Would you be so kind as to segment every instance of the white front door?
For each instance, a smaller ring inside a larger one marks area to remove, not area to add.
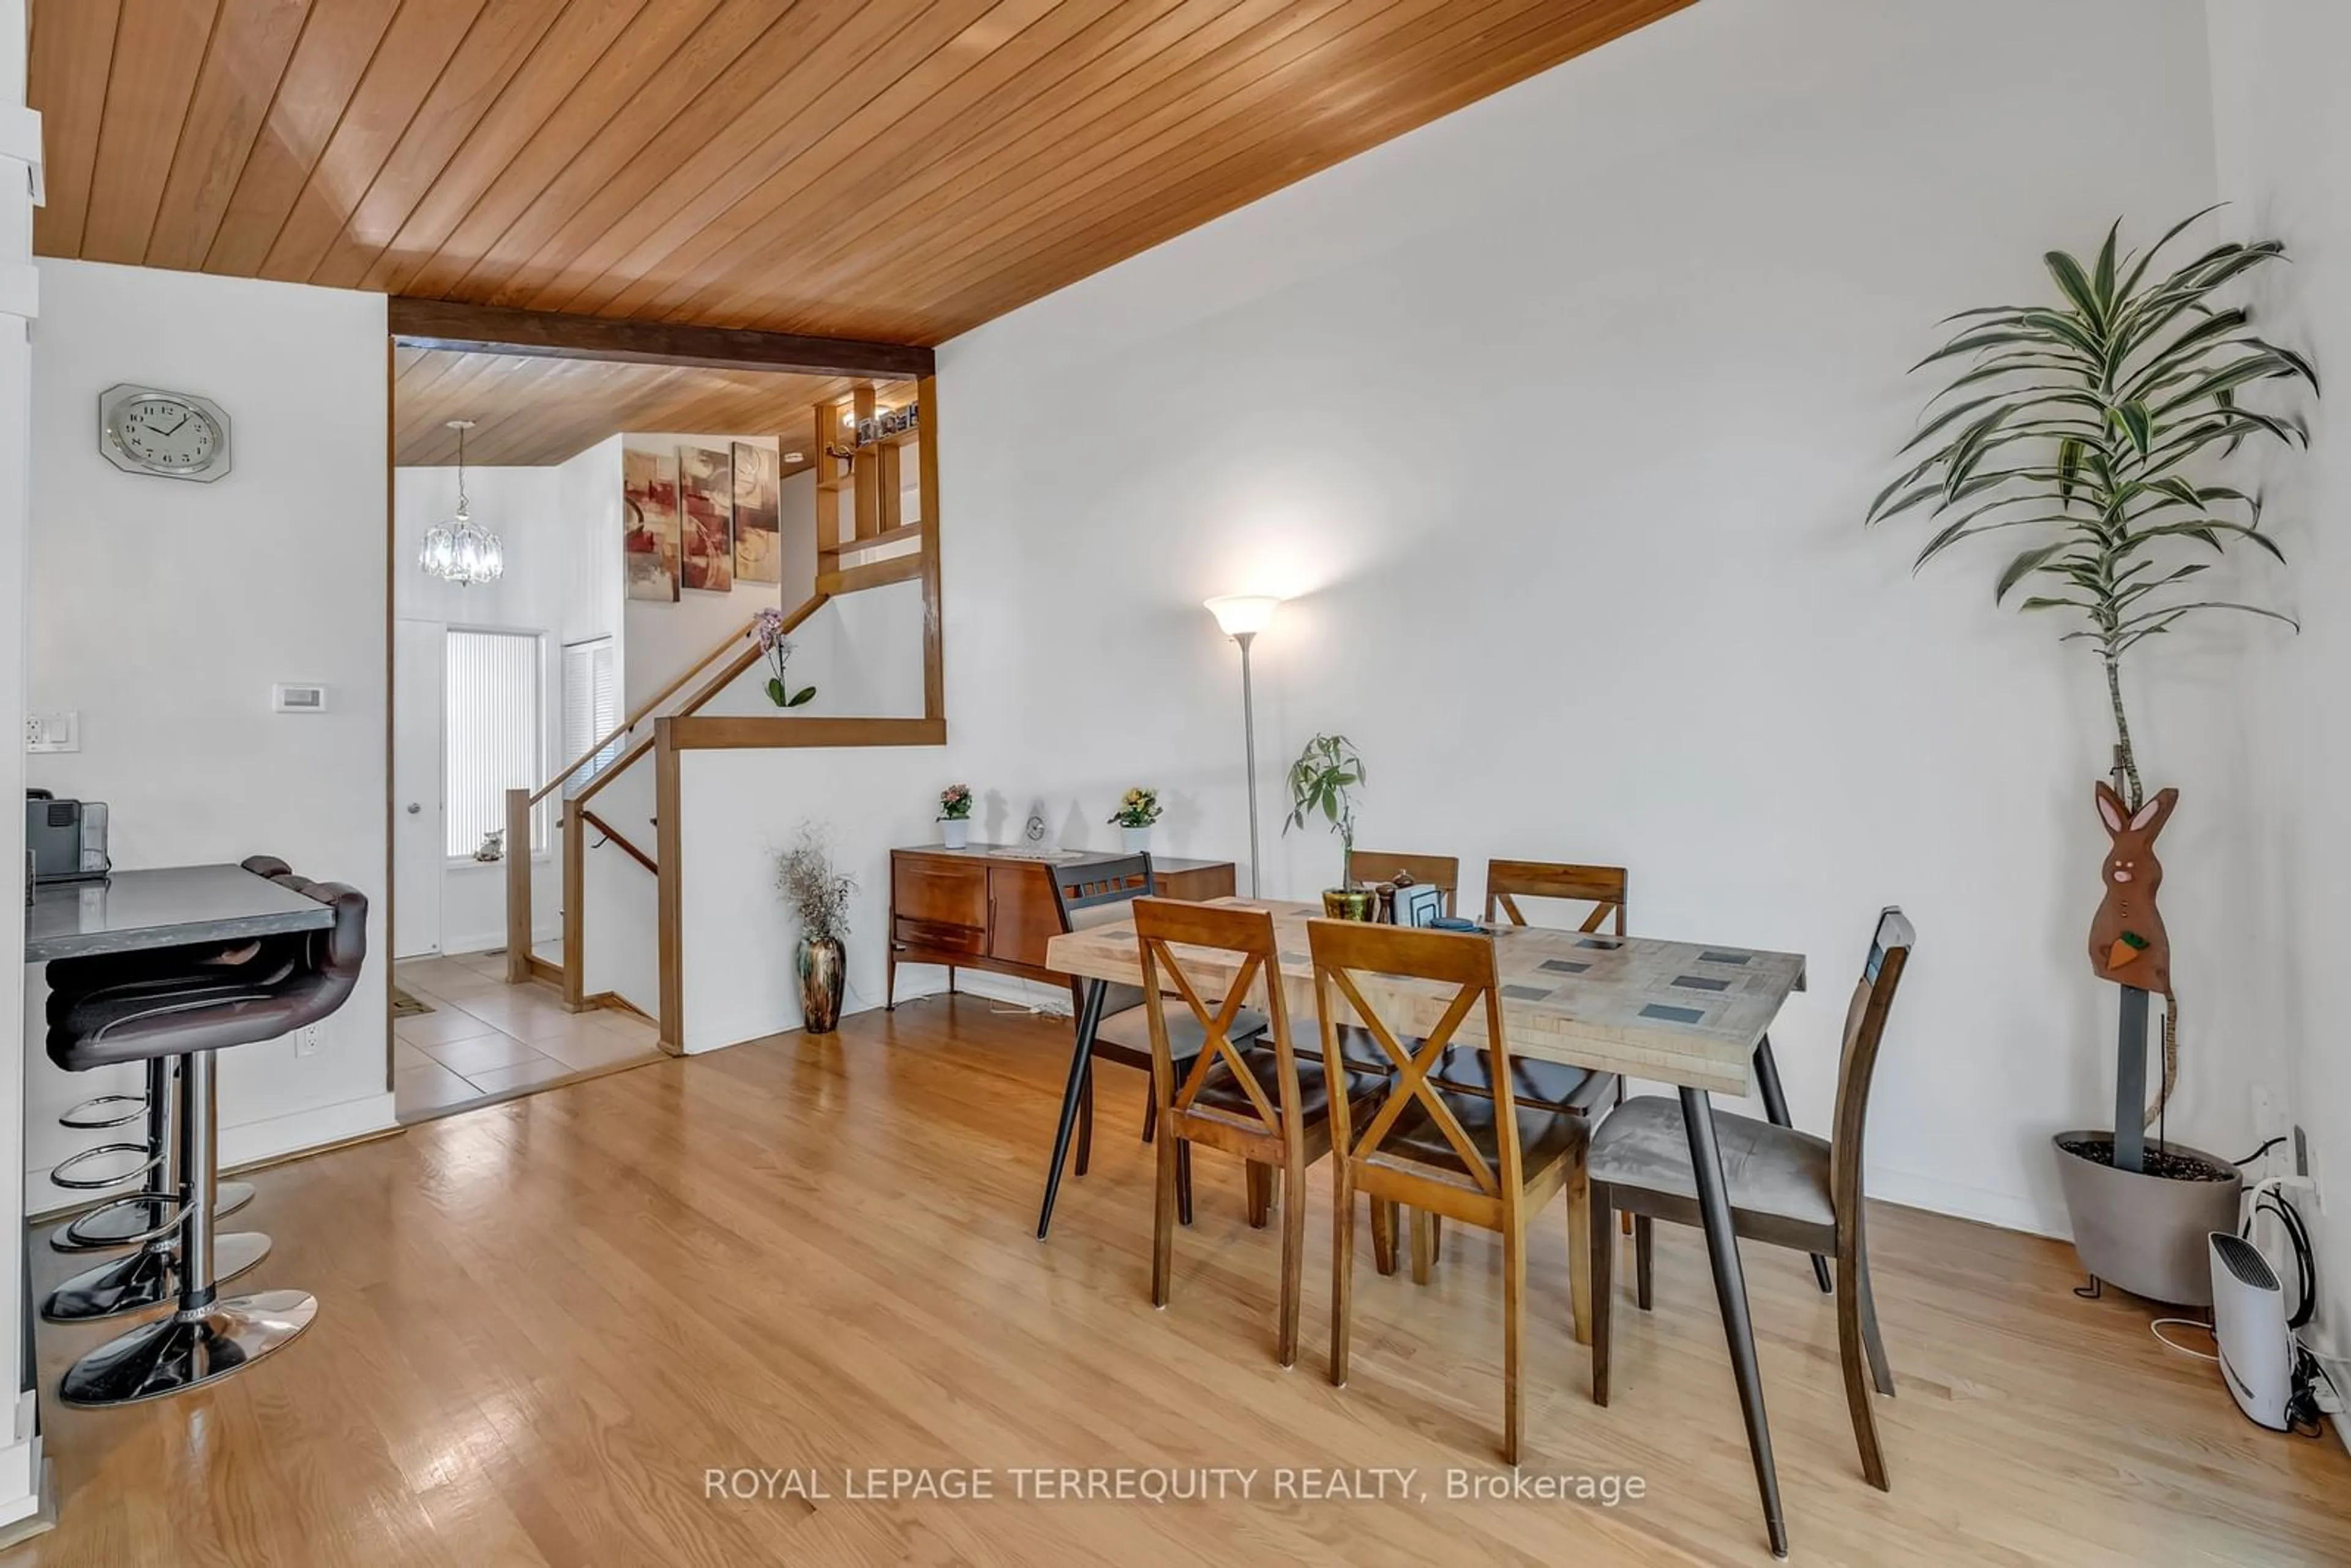
[[[394,957],[406,958],[440,950],[442,899],[446,865],[444,789],[444,626],[440,622],[402,619],[395,622],[392,745],[394,908]]]

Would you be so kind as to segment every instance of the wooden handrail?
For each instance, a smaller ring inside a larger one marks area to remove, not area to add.
[[[673,717],[693,716],[764,655],[757,644],[753,643],[741,650],[679,706]],[[601,770],[571,800],[575,807],[592,798],[610,781],[653,749],[654,737],[649,735],[627,749],[610,765]],[[831,596],[819,592],[787,616],[782,623],[781,633],[787,635],[800,627]],[[689,671],[688,676],[705,667],[727,646],[722,644]],[[672,692],[684,684],[684,676],[670,687]]]
[[[620,848],[649,872],[659,873],[656,862],[606,821],[595,813],[578,808],[575,802],[574,808],[586,824],[594,828],[608,841]]]
[[[667,721],[672,747],[677,750],[768,748],[805,748],[945,745],[946,721],[906,717],[789,717],[779,716],[679,716]]]
[[[632,711],[623,720],[559,772],[529,798],[529,803],[535,807],[609,746],[632,730],[695,676],[748,634],[756,622],[749,620]]]

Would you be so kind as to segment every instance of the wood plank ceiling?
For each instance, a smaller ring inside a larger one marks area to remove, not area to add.
[[[402,465],[444,465],[455,461],[455,435],[444,422],[465,418],[477,422],[466,436],[466,461],[476,465],[540,465],[559,463],[616,433],[663,433],[780,437],[784,453],[810,448],[813,403],[848,394],[851,380],[782,373],[400,348],[395,350],[393,462]],[[878,404],[891,408],[914,400],[913,385],[883,383],[877,387]]]
[[[32,0],[30,99],[46,119],[49,200],[36,220],[40,253],[536,308],[933,344],[1692,2],[1673,0]]]

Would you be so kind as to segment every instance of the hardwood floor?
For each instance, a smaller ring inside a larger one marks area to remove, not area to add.
[[[1494,1481],[1500,1407],[1499,1252],[1489,1236],[1450,1231],[1432,1285],[1374,1275],[1359,1235],[1350,1386],[1328,1386],[1328,1174],[1315,1175],[1301,1364],[1283,1373],[1273,1354],[1280,1227],[1246,1228],[1240,1168],[1202,1152],[1197,1225],[1177,1234],[1170,1308],[1149,1307],[1151,1166],[1137,1138],[1141,1075],[1103,1068],[1092,1174],[1065,1183],[1050,1243],[1030,1234],[1068,1041],[1067,1024],[1000,1014],[971,996],[854,1017],[834,1042],[793,1036],[559,1088],[257,1175],[258,1198],[229,1226],[269,1230],[277,1251],[237,1288],[307,1287],[321,1299],[319,1324],[281,1354],[201,1394],[108,1413],[46,1408],[61,1522],[0,1564],[507,1564],[1327,1562],[1768,1563],[1700,1239],[1659,1227],[1655,1313],[1635,1311],[1621,1267],[1612,1406],[1595,1409],[1567,1317],[1566,1220],[1536,1226],[1530,1268],[1525,1475],[1640,1477],[1637,1502],[1447,1500],[1447,1470]],[[2161,1350],[2128,1299],[2079,1301],[2068,1249],[1908,1210],[1872,1214],[1882,1319],[1900,1396],[1878,1407],[1895,1489],[1880,1495],[1862,1481],[1837,1374],[1833,1312],[1800,1256],[1752,1252],[1748,1271],[1795,1558],[1804,1563],[2310,1564],[2351,1563],[2350,1462],[2337,1444],[2262,1433],[2239,1416],[2209,1366]],[[1013,1467],[1233,1467],[1258,1471],[1249,1500],[1165,1501],[1015,1500]],[[990,1466],[997,1496],[983,1501],[852,1499],[845,1470]],[[1277,1468],[1408,1469],[1426,1500],[1308,1501],[1273,1495]],[[706,1499],[707,1469],[812,1470],[829,1498]],[[110,1330],[41,1330],[43,1383]],[[44,1248],[34,1258],[42,1289],[68,1265]]]

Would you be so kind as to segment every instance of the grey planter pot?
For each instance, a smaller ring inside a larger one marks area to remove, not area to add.
[[[2057,1134],[2053,1140],[2077,1252],[2088,1273],[2137,1295],[2163,1302],[2199,1306],[2211,1305],[2208,1235],[2213,1230],[2236,1230],[2242,1178],[2207,1182],[2174,1180],[2119,1170],[2068,1152],[2064,1143],[2112,1137],[2106,1131],[2076,1130]],[[2230,1161],[2175,1142],[2168,1147],[2233,1172]]]

